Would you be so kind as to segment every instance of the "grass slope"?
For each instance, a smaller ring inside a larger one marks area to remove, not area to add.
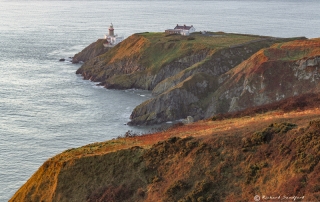
[[[297,196],[306,201],[320,201],[320,178],[318,174],[320,170],[319,158],[320,154],[320,111],[318,107],[320,103],[320,94],[311,94],[304,97],[296,97],[280,102],[273,106],[268,105],[248,111],[223,117],[198,122],[186,125],[179,125],[164,131],[146,135],[120,138],[100,143],[96,143],[78,148],[70,149],[48,160],[9,201],[182,201],[253,201],[254,195],[277,196]]]
[[[166,71],[177,72],[178,63],[190,63],[188,67],[183,67],[183,69],[190,67],[196,63],[205,63],[217,51],[228,48],[233,48],[256,43],[259,48],[266,47],[277,41],[293,40],[291,39],[277,39],[269,37],[224,33],[215,33],[211,32],[206,34],[194,33],[187,37],[179,35],[167,35],[164,33],[150,33],[146,32],[132,35],[106,53],[92,59],[85,63],[82,67],[78,69],[77,73],[82,75],[86,78],[100,83],[108,88],[140,88],[152,90],[156,84],[168,77],[165,76],[156,81],[152,81],[152,77],[159,73],[159,71],[171,63],[172,67]],[[205,58],[198,61],[193,61],[195,59],[190,59],[191,61],[182,61],[188,58],[203,52],[206,54]],[[173,76],[169,74],[168,76]]]

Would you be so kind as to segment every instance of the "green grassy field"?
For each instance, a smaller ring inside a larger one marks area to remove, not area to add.
[[[145,49],[140,51],[144,53],[143,58],[144,58],[143,63],[152,69],[157,69],[162,66],[171,62],[176,59],[189,54],[203,50],[209,50],[213,53],[220,49],[226,48],[240,44],[247,43],[251,41],[257,40],[261,38],[260,36],[246,35],[237,34],[217,33],[211,32],[206,34],[202,34],[198,32],[192,34],[188,36],[177,35],[177,34],[172,35],[168,35],[165,33],[140,33],[135,35],[144,36],[153,46],[146,46]]]

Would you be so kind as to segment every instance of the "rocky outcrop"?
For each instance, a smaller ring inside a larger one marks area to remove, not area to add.
[[[198,120],[206,117],[213,113],[224,111],[231,101],[226,102],[222,101],[223,106],[216,103],[223,98],[219,98],[217,102],[216,96],[220,90],[220,85],[227,83],[230,78],[231,73],[227,73],[261,49],[269,47],[275,43],[293,40],[294,39],[283,39],[257,36],[219,33],[220,34],[203,35],[198,33],[194,33],[191,40],[187,37],[176,35],[167,36],[163,33],[140,33],[131,36],[106,53],[93,58],[84,63],[75,73],[80,74],[86,79],[98,82],[107,88],[118,89],[122,89],[137,88],[141,89],[152,90],[154,98],[143,103],[135,108],[131,115],[131,121],[129,124],[135,125],[146,124],[154,124],[181,119],[191,116]],[[239,105],[237,96],[233,97],[231,110],[242,109]],[[91,52],[89,47],[85,52]],[[259,99],[264,101],[264,96]],[[240,85],[237,90],[241,91]],[[91,49],[95,45],[90,45]],[[261,104],[266,102],[260,101]]]
[[[221,83],[221,79],[225,78],[224,72],[225,73],[232,69],[243,61],[262,48],[272,45],[274,41],[270,39],[265,39],[263,40],[255,41],[245,45],[246,46],[238,46],[231,48],[226,48],[206,55],[206,57],[198,57],[203,59],[195,63],[170,77],[165,78],[154,87],[152,92],[155,97],[147,101],[136,107],[131,115],[131,121],[129,124],[137,125],[144,124],[154,124],[186,118],[188,116],[193,116],[197,120],[205,118],[205,113],[207,110],[208,104],[213,100],[210,96],[216,91]],[[196,53],[193,57],[197,57]],[[183,60],[188,62],[188,59]]]
[[[109,50],[111,49],[103,46],[103,44],[105,40],[103,39],[98,39],[97,41],[91,44],[80,52],[74,55],[74,56],[72,59],[72,63],[86,62],[87,61],[95,57],[105,53]]]
[[[201,107],[202,97],[205,97],[208,92],[212,92],[217,87],[215,79],[208,75],[204,73],[198,73],[189,77],[182,82],[165,92],[141,104],[135,108],[130,117],[132,120],[129,124],[137,125],[150,124],[157,124],[165,122],[171,120],[175,120],[183,118],[189,116],[193,116],[197,120],[203,118],[203,110]]]
[[[222,47],[205,47],[205,41],[200,41],[199,44],[189,42],[186,37],[176,36],[167,37],[161,33],[147,33],[145,34],[134,34],[122,42],[117,46],[111,49],[107,55],[96,57],[86,62],[82,67],[77,70],[76,74],[81,74],[85,78],[99,83],[107,88],[117,89],[140,88],[140,89],[153,90],[158,84],[166,79],[176,75],[182,71],[187,69],[188,74],[179,80],[179,82],[191,75],[195,71],[189,71],[195,66],[203,66],[202,70],[196,71],[209,71],[213,74],[220,74],[225,72],[250,56],[259,49],[269,46],[280,39],[268,38],[259,41],[255,40],[245,46],[241,45],[231,49],[236,52],[230,52],[227,50],[219,52],[221,57],[216,56],[216,61],[210,61],[214,52],[219,51]],[[160,87],[154,91],[155,94],[159,94],[159,88],[164,92],[167,88],[164,89]],[[237,55],[237,59],[227,60],[231,55]],[[210,65],[214,65],[214,69],[208,70]],[[240,54],[237,51],[243,48]],[[206,68],[202,65],[206,62]],[[208,37],[208,41],[213,39]],[[187,44],[191,47],[186,48]],[[247,40],[250,42],[250,36]],[[232,44],[238,41],[234,41]]]
[[[307,93],[320,92],[320,39],[313,39],[311,40],[297,41],[277,44],[272,47],[260,51],[244,62],[220,77],[221,82],[219,87],[215,93],[211,96],[212,101],[209,105],[204,117],[209,117],[213,114],[237,111],[250,107],[274,102],[286,98]]]

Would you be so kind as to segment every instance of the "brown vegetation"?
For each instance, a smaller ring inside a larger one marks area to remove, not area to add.
[[[320,106],[320,94],[314,93],[309,93],[305,94],[299,95],[292,97],[276,102],[260,106],[253,107],[240,111],[222,114],[218,114],[213,117],[212,118],[213,121],[218,120],[248,116],[253,116],[257,114],[261,114],[270,111],[280,110],[284,112],[309,110]]]
[[[253,201],[254,195],[267,196],[297,196],[309,201],[320,201],[320,178],[318,174],[320,170],[319,158],[320,154],[320,109],[318,108],[319,94],[310,94],[281,101],[277,103],[232,114],[222,115],[214,121],[207,120],[185,125],[180,124],[161,132],[139,136],[131,135],[106,142],[91,144],[80,148],[68,150],[48,160],[13,197],[10,201],[181,201]]]

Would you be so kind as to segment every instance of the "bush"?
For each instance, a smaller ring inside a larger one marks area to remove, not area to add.
[[[261,131],[255,132],[250,138],[246,138],[243,143],[243,148],[250,147],[251,147],[268,143],[272,140],[274,134],[283,134],[291,130],[297,126],[296,124],[288,123],[272,123],[274,124],[270,124],[268,127]]]

